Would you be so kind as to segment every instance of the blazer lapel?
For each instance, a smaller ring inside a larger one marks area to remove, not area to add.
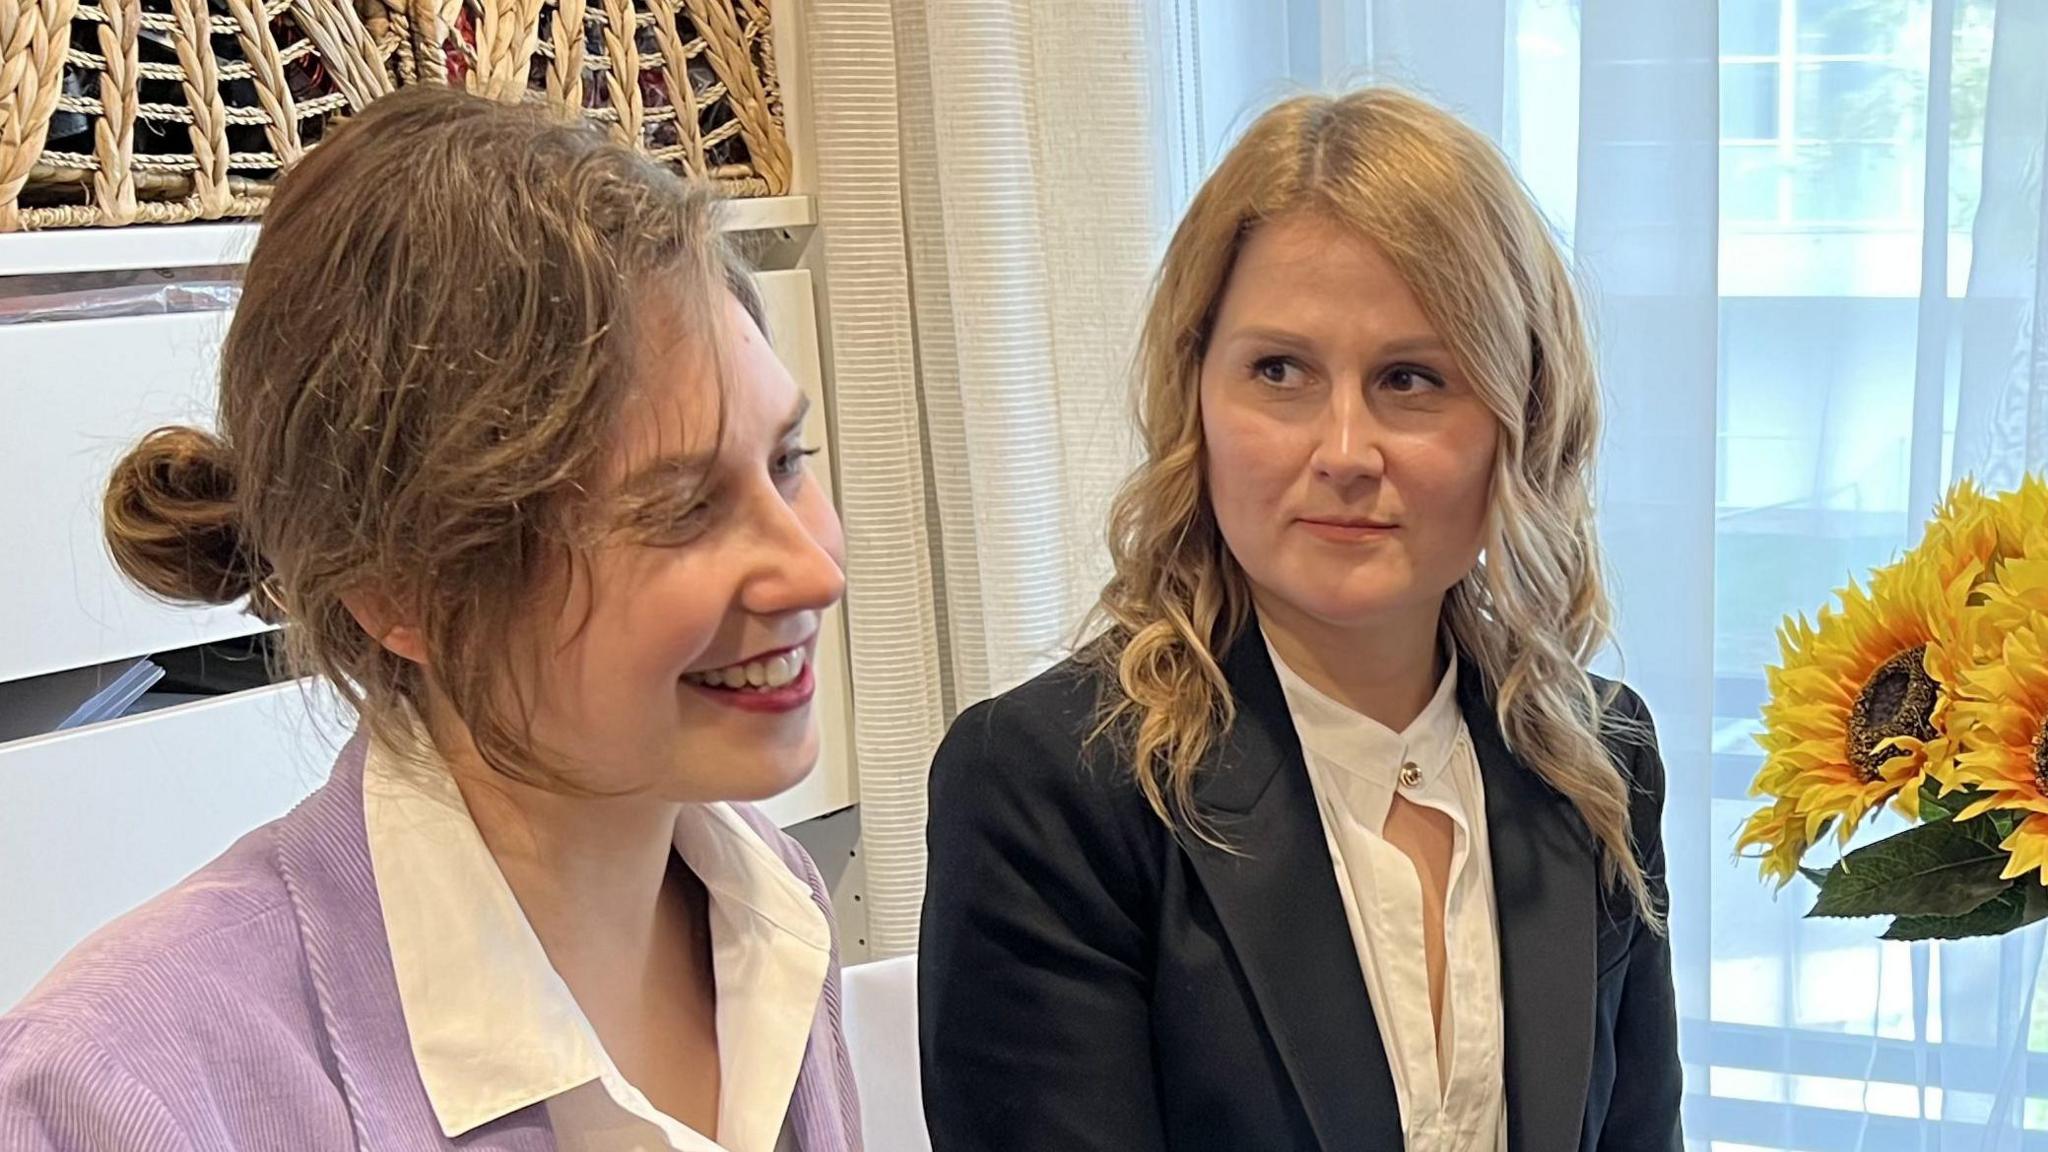
[[[478,1152],[553,1152],[556,1143],[541,1104],[515,1112],[451,1140],[444,1137],[415,1065],[393,970],[367,842],[362,793],[366,737],[359,733],[341,753],[328,781],[284,820],[278,830],[276,849],[279,870],[298,920],[313,995],[328,1033],[335,1080],[343,1091],[361,1148],[383,1150],[474,1150]]]
[[[1323,1149],[1400,1148],[1404,1140],[1392,1077],[1336,882],[1324,830],[1293,724],[1260,631],[1252,624],[1226,655],[1223,666],[1237,705],[1236,721],[1202,768],[1196,798],[1229,846],[1222,849],[1185,834],[1182,843],[1222,925]]]
[[[1479,669],[1467,660],[1458,673],[1461,706],[1481,769],[1498,920],[1504,1020],[1504,1071],[1511,1152],[1543,1152],[1579,1147],[1593,1052],[1598,869],[1591,835],[1569,802],[1523,765],[1507,748]]]

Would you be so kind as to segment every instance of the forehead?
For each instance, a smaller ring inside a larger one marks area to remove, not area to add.
[[[1374,322],[1407,330],[1430,331],[1429,318],[1397,267],[1381,248],[1359,232],[1317,213],[1295,213],[1257,225],[1246,238],[1225,287],[1217,318],[1224,327],[1236,322],[1288,325]]]
[[[632,379],[621,406],[608,461],[610,473],[622,477],[667,457],[713,455],[725,444],[759,439],[762,427],[778,425],[795,402],[795,385],[782,370],[758,325],[742,303],[729,293],[721,293],[722,299],[698,311],[652,299],[641,302]]]

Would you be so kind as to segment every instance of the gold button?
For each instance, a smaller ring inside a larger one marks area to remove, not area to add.
[[[1422,782],[1422,774],[1418,766],[1412,762],[1405,762],[1400,771],[1399,779],[1402,786],[1411,789],[1419,786]]]

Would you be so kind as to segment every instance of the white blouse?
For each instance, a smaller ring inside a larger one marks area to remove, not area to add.
[[[721,1085],[718,1133],[700,1133],[660,1111],[621,1074],[545,952],[484,843],[446,766],[410,762],[373,742],[364,769],[365,819],[371,858],[413,1057],[444,1134],[451,1138],[543,1101],[561,1152],[795,1152],[786,1118],[829,963],[830,929],[806,885],[728,805],[684,805],[673,843],[709,893]]]
[[[1273,651],[1272,657],[1302,747],[1355,947],[1392,1073],[1408,1152],[1506,1152],[1499,948],[1482,779],[1457,700],[1455,660],[1423,713],[1403,732],[1394,732],[1310,686]],[[1451,819],[1456,834],[1443,918],[1446,962],[1442,1033],[1435,1035],[1425,947],[1422,884],[1409,857],[1382,836],[1395,794],[1442,812]]]

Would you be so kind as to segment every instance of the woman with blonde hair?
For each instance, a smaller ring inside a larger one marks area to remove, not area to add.
[[[925,1102],[936,1152],[1149,1152],[1169,1149],[1678,1150],[1681,1089],[1659,826],[1665,777],[1642,701],[1585,669],[1610,636],[1590,492],[1599,413],[1593,356],[1569,273],[1541,216],[1496,149],[1450,115],[1393,90],[1283,102],[1256,121],[1195,197],[1166,254],[1141,341],[1139,413],[1146,455],[1115,506],[1101,636],[1051,672],[959,717],[932,769],[929,878],[920,969]]]

